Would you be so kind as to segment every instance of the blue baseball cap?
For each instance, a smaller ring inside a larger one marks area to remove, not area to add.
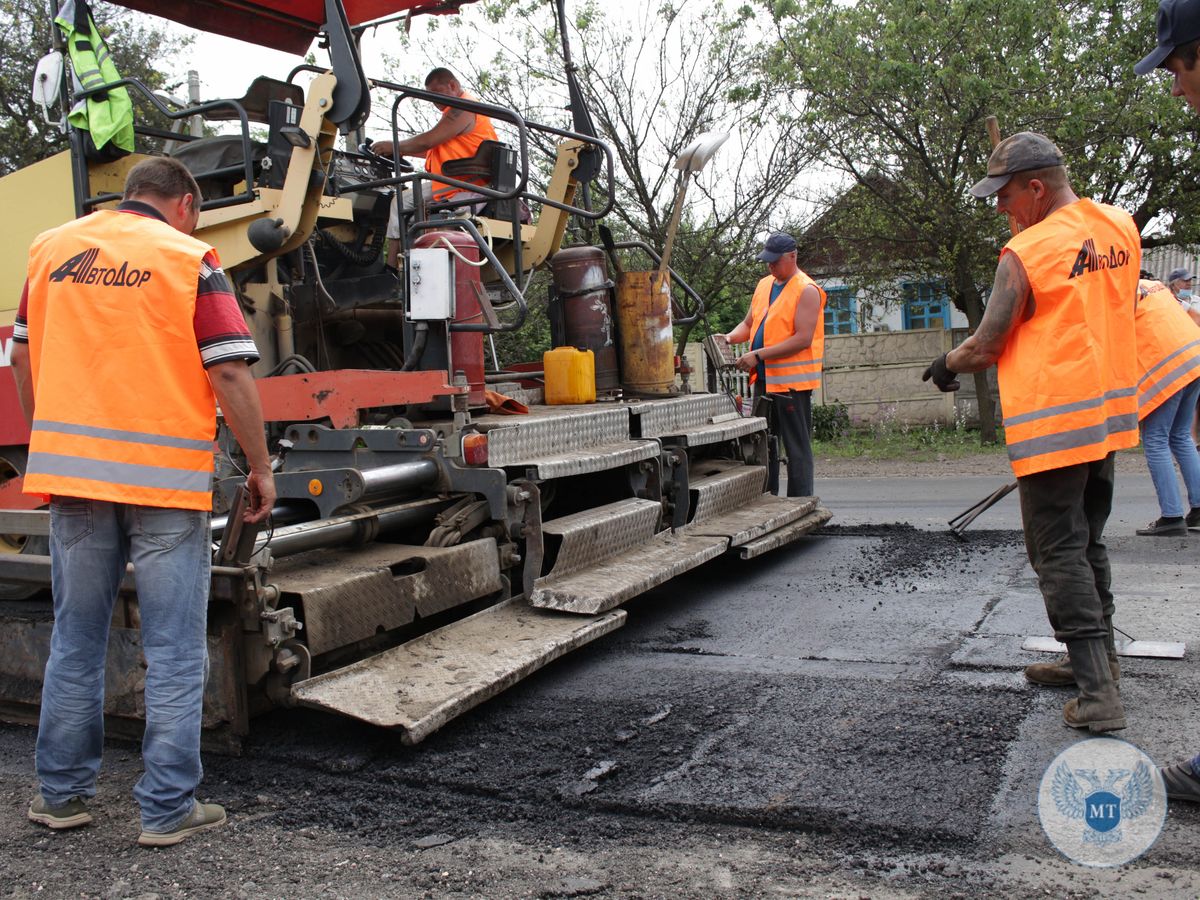
[[[1144,75],[1161,66],[1166,59],[1176,47],[1200,39],[1200,0],[1161,0],[1156,17],[1156,26],[1158,46],[1135,65],[1134,70],[1136,74]]]
[[[1176,268],[1170,272],[1167,278],[1168,283],[1179,280],[1193,280],[1194,276],[1187,268]]]
[[[765,243],[762,251],[756,256],[757,260],[770,263],[778,260],[782,255],[797,250],[797,245],[795,239],[786,233],[778,232],[769,236]]]

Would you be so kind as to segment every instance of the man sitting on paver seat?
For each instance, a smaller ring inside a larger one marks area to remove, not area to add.
[[[1009,214],[1021,228],[1003,249],[986,311],[977,332],[952,351],[937,358],[923,375],[943,391],[958,390],[957,374],[979,372],[996,363],[1010,460],[1017,477],[1026,545],[1056,638],[1068,646],[1067,660],[1027,667],[1026,677],[1036,683],[1077,683],[1080,696],[1067,702],[1062,713],[1067,726],[1103,732],[1127,727],[1116,680],[1119,676],[1112,625],[1114,606],[1108,557],[1101,537],[1112,506],[1115,450],[1137,446],[1137,357],[1132,335],[1141,253],[1140,232],[1131,217],[1122,210],[1075,196],[1057,147],[1043,135],[1023,131],[999,142],[988,161],[987,176],[970,190],[979,199],[997,194],[997,212]]]

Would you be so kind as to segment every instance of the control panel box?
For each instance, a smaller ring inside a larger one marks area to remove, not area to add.
[[[414,321],[448,321],[453,319],[455,310],[453,259],[446,248],[415,248],[409,251],[408,260],[409,307],[408,318]]]

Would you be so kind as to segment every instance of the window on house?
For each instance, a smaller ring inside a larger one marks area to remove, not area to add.
[[[842,286],[827,289],[827,300],[824,312],[824,329],[826,335],[851,334],[857,332],[856,319],[856,298],[851,288]]]
[[[942,281],[910,281],[901,284],[904,302],[903,313],[903,328],[908,329],[937,328],[951,328],[951,304]]]

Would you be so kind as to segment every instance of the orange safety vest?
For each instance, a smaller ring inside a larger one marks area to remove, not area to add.
[[[102,210],[38,235],[30,251],[28,270],[28,331],[35,406],[24,491],[150,506],[210,510],[215,426],[215,398],[200,357],[193,325],[200,265],[210,247],[161,221],[132,213]]]
[[[793,390],[814,390],[820,386],[823,359],[824,329],[823,312],[827,294],[805,273],[799,270],[785,285],[774,303],[769,303],[774,277],[769,275],[760,280],[755,289],[751,304],[751,336],[755,335],[765,316],[766,320],[763,338],[764,347],[770,347],[793,336],[796,307],[804,290],[811,284],[819,291],[821,305],[810,345],[790,356],[763,359],[767,392],[775,393]],[[757,370],[751,373],[751,382],[757,381]]]
[[[424,165],[427,171],[434,174],[440,174],[444,163],[451,160],[470,158],[474,155],[482,142],[486,140],[497,141],[497,136],[490,118],[477,113],[472,128],[427,151]],[[432,197],[437,200],[445,200],[462,191],[458,187],[442,185],[435,182]],[[458,179],[485,185],[484,179],[468,178]],[[443,107],[443,115],[449,115],[453,107]],[[473,96],[463,93],[463,99],[476,100]]]
[[[1168,288],[1158,282],[1142,281],[1139,285],[1140,297],[1136,306],[1135,323],[1138,369],[1141,376],[1138,385],[1138,418],[1143,419],[1168,399],[1200,376],[1200,328],[1191,318]]]
[[[1055,211],[1049,217],[1013,236],[1001,253],[1013,253],[1022,263],[1031,287],[1032,314],[1015,327],[997,363],[1007,447],[1013,470],[1018,477],[1104,458],[1109,452],[1137,445],[1137,353],[1132,336],[1141,255],[1140,234],[1130,215],[1118,209],[1081,199]]]

